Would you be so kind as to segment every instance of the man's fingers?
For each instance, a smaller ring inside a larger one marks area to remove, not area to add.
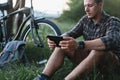
[[[73,38],[71,37],[63,37],[64,40],[71,40]]]
[[[68,50],[68,47],[62,46],[61,49],[66,50]]]

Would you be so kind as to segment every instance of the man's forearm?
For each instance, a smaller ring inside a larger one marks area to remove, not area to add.
[[[94,50],[104,50],[105,48],[105,46],[101,39],[100,38],[98,39],[91,40],[85,41],[84,40],[85,45],[85,49]]]

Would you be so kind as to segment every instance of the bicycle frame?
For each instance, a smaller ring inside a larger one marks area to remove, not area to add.
[[[10,17],[13,15],[14,15],[21,12],[26,12],[24,11],[29,10],[29,8],[22,8],[19,10],[17,10],[6,15],[7,16],[3,15],[3,17],[0,17],[0,21],[3,22],[3,33],[4,31],[3,35],[4,33],[3,37],[5,38],[4,41],[6,44],[8,42],[6,37],[7,35],[6,31],[7,33],[5,21]],[[17,37],[19,37],[23,27],[25,24],[30,18],[30,16],[28,16],[20,26],[19,30],[18,30],[17,34],[14,39],[15,40],[19,38]]]
[[[40,36],[39,36],[36,25],[35,26],[35,21],[33,20],[35,20],[33,7],[32,2],[32,0],[31,0],[31,4],[30,13],[31,16],[30,21],[30,26],[32,34],[32,36],[34,40],[34,44],[38,47],[44,47],[43,44],[43,43]],[[39,41],[37,41],[36,37],[35,37],[33,32],[33,28],[34,28]]]
[[[1,17],[0,20],[1,22],[1,20],[5,21],[6,20],[11,16],[21,12],[25,13],[25,11],[29,11],[30,13],[21,24],[18,30],[16,35],[15,36],[13,40],[18,40],[20,36],[22,33],[23,27],[25,26],[26,22],[30,20],[30,26],[32,34],[32,37],[34,41],[34,44],[38,47],[43,47],[43,43],[40,36],[39,35],[37,29],[36,25],[37,26],[36,24],[35,26],[35,20],[33,7],[32,2],[32,0],[31,1],[31,7],[29,8],[25,8],[25,7],[10,13],[5,16]],[[36,33],[37,36],[39,41],[38,42],[35,36],[34,36]],[[5,40],[5,43],[7,43],[7,40]],[[32,32],[35,30],[35,33]],[[44,19],[46,18],[42,18],[40,19]],[[4,27],[6,30],[5,26]],[[6,32],[6,31],[5,30],[5,32]],[[5,35],[6,37],[6,34]]]

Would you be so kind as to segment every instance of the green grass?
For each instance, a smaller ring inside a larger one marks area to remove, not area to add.
[[[16,64],[12,64],[7,66],[0,69],[0,80],[31,80],[38,74],[43,70],[45,64],[41,65],[38,65],[37,62],[44,59],[48,59],[52,52],[51,52],[47,46],[44,48],[36,48],[35,46],[31,45],[27,45],[25,51],[26,54],[30,62],[27,64],[22,63],[20,62]],[[61,69],[57,71],[53,77],[52,76],[52,80],[63,80],[66,75],[74,68],[74,65],[67,59],[65,59],[65,61]],[[71,22],[67,21],[69,22],[65,21],[67,22],[56,22],[56,23],[59,27],[62,32],[63,33],[71,29],[72,29],[72,27],[77,23],[70,21]],[[94,74],[90,74],[92,75],[88,77],[88,75],[85,75],[87,76],[83,78],[85,79],[82,78],[82,80],[105,80],[105,79],[103,79],[101,74],[96,72],[92,73]],[[118,78],[119,75],[115,75],[117,76],[111,76],[109,77],[111,78],[107,79],[106,80],[120,80],[119,76]],[[79,80],[80,80],[80,78],[76,79]]]
[[[38,73],[38,72],[42,71],[39,69],[43,69],[41,68],[43,67],[39,68],[33,64],[28,65],[27,63],[27,65],[19,64],[13,64],[11,65],[10,65],[1,69],[0,72],[0,80],[32,80],[30,79],[34,78],[34,75],[35,77]]]

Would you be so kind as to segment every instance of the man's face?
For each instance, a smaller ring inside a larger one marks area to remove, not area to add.
[[[101,7],[101,3],[98,4],[94,1],[96,0],[84,0],[84,4],[86,15],[87,13],[88,18],[92,19],[96,18],[99,13],[100,13],[102,5]]]

